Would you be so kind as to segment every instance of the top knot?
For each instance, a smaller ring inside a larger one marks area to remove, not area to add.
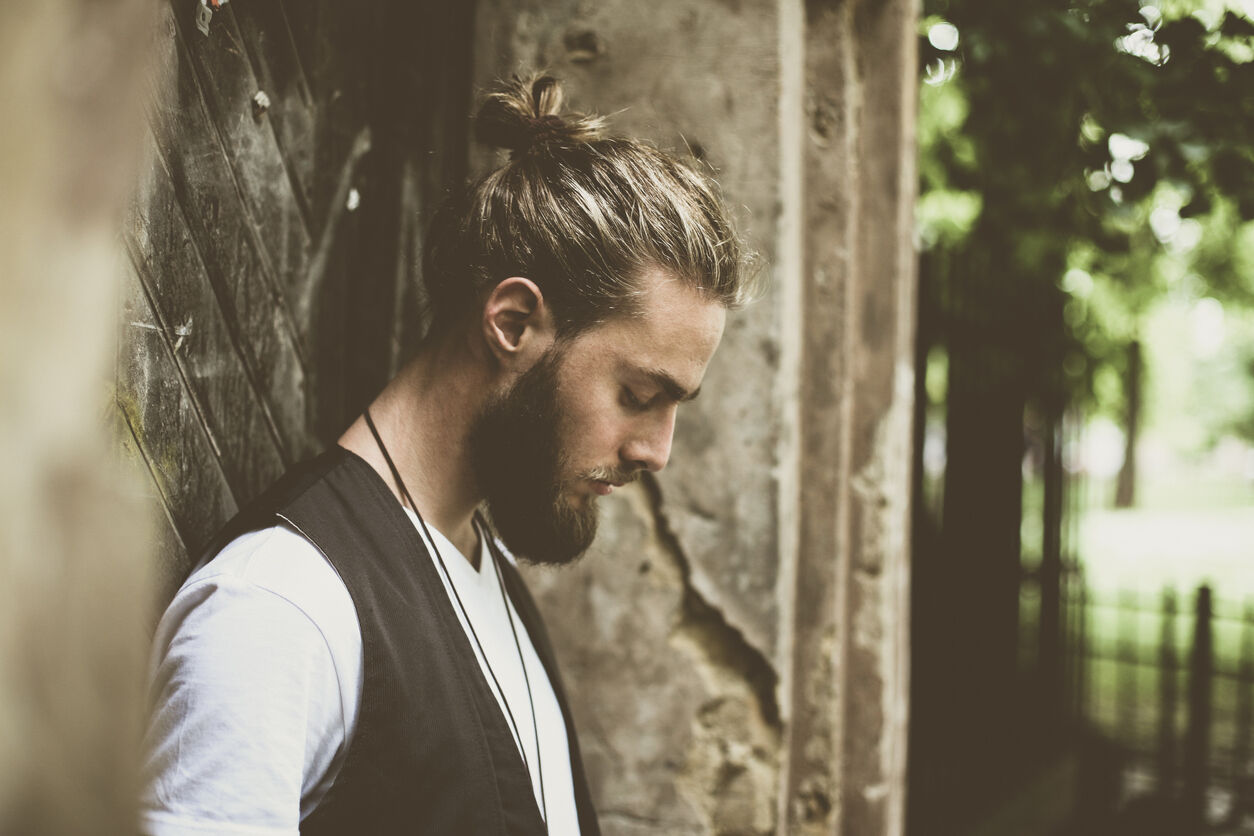
[[[487,97],[476,118],[476,133],[479,140],[489,145],[511,150],[513,158],[533,148],[570,145],[598,140],[605,137],[605,121],[601,117],[572,114],[565,118],[560,113],[564,96],[558,79],[546,74],[534,74],[526,78],[515,76]]]
[[[529,120],[531,131],[531,145],[537,145],[552,141],[564,139],[566,132],[566,125],[562,117],[553,114],[540,117],[534,117]]]

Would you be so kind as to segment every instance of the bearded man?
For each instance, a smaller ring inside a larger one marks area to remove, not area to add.
[[[143,825],[149,834],[242,833],[594,834],[599,832],[568,707],[544,627],[515,567],[514,556],[536,563],[567,564],[589,548],[597,528],[597,498],[668,461],[677,407],[695,395],[722,334],[726,313],[748,294],[741,251],[713,185],[688,167],[638,140],[605,137],[602,119],[559,115],[562,94],[554,78],[539,76],[509,84],[488,99],[476,121],[480,139],[512,151],[511,160],[451,200],[437,215],[428,238],[423,272],[435,321],[419,352],[327,453],[292,472],[229,524],[165,612],[155,642]]]

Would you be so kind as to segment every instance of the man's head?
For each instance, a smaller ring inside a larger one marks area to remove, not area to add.
[[[541,74],[525,80],[516,78],[487,99],[476,120],[476,132],[483,142],[512,151],[510,161],[449,198],[433,219],[424,254],[424,280],[436,330],[454,328],[477,315],[489,293],[507,277],[526,276],[540,288],[562,337],[638,309],[642,291],[638,279],[659,268],[704,296],[735,309],[754,293],[742,249],[713,182],[688,165],[641,141],[606,135],[604,119],[575,115],[561,116],[562,91],[554,78]]]
[[[498,531],[515,552],[535,562],[566,563],[586,551],[597,531],[596,499],[646,472],[660,471],[668,460],[678,405],[697,396],[705,370],[722,336],[726,312],[722,303],[708,299],[657,270],[638,279],[643,290],[639,310],[632,316],[615,318],[570,337],[557,338],[545,326],[542,299],[523,303],[531,312],[520,317],[516,299],[529,299],[526,280],[508,279],[485,305],[484,336],[503,365],[520,369],[484,406],[471,430],[472,466]]]
[[[473,427],[471,442],[476,476],[501,535],[515,552],[536,561],[565,562],[588,548],[596,528],[595,499],[646,470],[660,470],[668,458],[676,404],[694,394],[721,335],[726,310],[740,305],[753,295],[743,253],[712,181],[642,141],[604,136],[604,121],[594,117],[560,117],[561,92],[553,77],[514,80],[487,100],[476,122],[480,139],[512,151],[511,160],[451,200],[436,214],[428,240],[424,269],[436,335],[468,332],[486,348],[498,382]]]

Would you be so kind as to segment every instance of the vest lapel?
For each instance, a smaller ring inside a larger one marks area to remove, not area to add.
[[[363,601],[379,597],[368,589],[385,590],[387,598],[406,602],[415,624],[430,625],[434,633],[407,640],[426,643],[452,667],[464,693],[479,722],[457,732],[475,734],[462,744],[483,750],[490,775],[468,775],[467,804],[495,806],[502,834],[543,834],[545,829],[528,774],[500,707],[485,677],[422,538],[386,484],[368,463],[349,451],[334,447],[322,461],[323,478],[280,509],[285,517],[322,550],[344,580],[362,619],[364,662],[369,667],[373,656]],[[352,770],[362,774],[370,768],[363,756],[374,757],[378,752],[363,753],[357,743],[369,739],[372,747],[387,747],[386,734],[369,737],[368,729],[359,728],[340,776]],[[367,668],[360,723],[364,725],[375,695],[366,692],[381,673]],[[407,635],[402,628],[389,642],[392,652],[382,658],[397,658],[395,642]],[[439,707],[417,705],[389,710],[412,711]],[[338,777],[325,804],[333,799],[340,781]],[[443,770],[448,765],[434,762],[426,768]],[[353,564],[370,563],[366,573]],[[391,619],[407,617],[403,609]],[[361,585],[367,577],[371,587]]]

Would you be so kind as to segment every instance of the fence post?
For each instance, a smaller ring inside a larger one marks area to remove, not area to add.
[[[1076,575],[1076,617],[1075,658],[1075,693],[1076,717],[1087,721],[1090,709],[1087,690],[1090,659],[1088,640],[1088,616],[1089,596],[1084,572],[1081,568]]]
[[[1188,724],[1183,754],[1184,768],[1182,798],[1183,815],[1189,826],[1199,831],[1205,826],[1205,809],[1212,701],[1213,649],[1212,626],[1212,599],[1210,587],[1204,584],[1198,589],[1193,644],[1189,669],[1188,702]]]
[[[1254,599],[1247,599],[1241,626],[1242,633],[1239,669],[1237,683],[1236,732],[1232,760],[1232,783],[1234,797],[1230,821],[1234,823],[1239,821],[1246,810],[1250,808],[1248,763],[1250,756],[1250,736],[1254,728],[1254,711],[1251,702],[1251,687],[1254,682]]]
[[[1042,558],[1039,571],[1040,591],[1038,630],[1038,657],[1037,664],[1040,686],[1038,697],[1043,719],[1050,731],[1060,728],[1065,714],[1062,657],[1062,622],[1061,585],[1063,577],[1061,543],[1063,520],[1063,485],[1064,475],[1060,437],[1061,427],[1061,409],[1052,412],[1046,422],[1045,435],[1044,492]]]
[[[1139,610],[1139,596],[1130,591],[1125,591],[1118,597],[1118,636],[1116,658],[1116,726],[1118,738],[1129,748],[1135,748],[1137,737],[1136,723],[1138,699],[1138,645],[1137,641]]]
[[[1177,689],[1178,665],[1176,647],[1176,630],[1177,602],[1175,589],[1168,587],[1163,592],[1159,671],[1160,675],[1160,694],[1157,756],[1158,760],[1158,792],[1164,799],[1174,796],[1176,779],[1176,719],[1178,698]]]

